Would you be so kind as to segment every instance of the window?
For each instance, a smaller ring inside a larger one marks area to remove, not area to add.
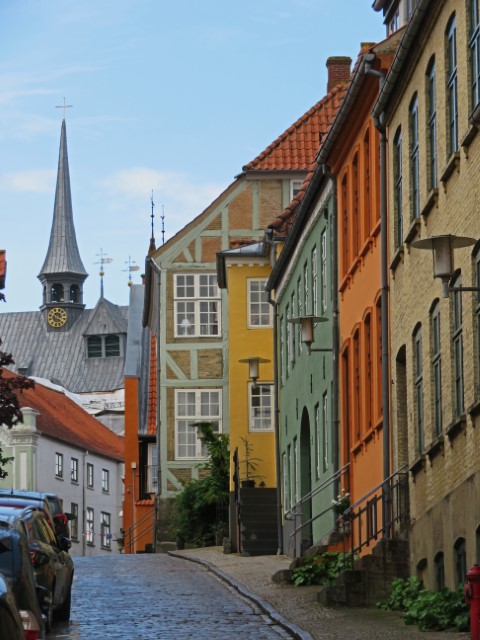
[[[471,86],[471,108],[473,111],[480,101],[480,34],[479,21],[478,0],[469,0],[469,38],[470,60]]]
[[[394,208],[396,225],[395,226],[395,236],[397,248],[401,248],[403,243],[403,201],[402,196],[403,184],[402,161],[402,136],[401,129],[398,129],[395,135],[394,142]]]
[[[418,120],[418,99],[416,94],[410,106],[409,115],[410,145],[410,162],[411,184],[411,215],[412,219],[418,218],[420,214],[419,171],[419,143]]]
[[[121,355],[120,338],[118,335],[108,335],[106,336],[89,336],[87,339],[87,354],[88,358],[112,357]]]
[[[70,288],[70,302],[74,303],[78,303],[80,300],[80,289],[78,285],[71,285]]]
[[[288,472],[287,457],[286,453],[282,453],[282,466],[283,488],[283,502],[284,512],[286,513],[290,510],[289,491]]]
[[[287,378],[291,367],[291,352],[292,340],[291,336],[293,324],[287,321],[291,318],[290,308],[287,304],[285,314],[286,312],[286,320],[287,318],[286,325],[286,366]]]
[[[424,413],[423,390],[422,355],[422,340],[421,327],[419,326],[416,330],[413,337],[414,355],[414,385],[415,417],[417,440],[417,452],[420,456],[424,451]]]
[[[300,276],[297,281],[297,290],[298,312],[298,317],[302,317],[302,299],[301,280]],[[301,331],[301,326],[300,322],[297,326],[297,335],[298,355],[300,355],[302,350]]]
[[[309,274],[308,265],[309,264],[305,263],[304,268],[304,312],[307,316],[310,312],[310,305],[309,282]]]
[[[94,465],[90,463],[87,463],[87,487],[93,489],[94,485]]]
[[[320,409],[320,405],[317,403],[315,406],[315,447],[316,469],[316,478],[319,479],[321,472],[321,440],[322,442],[321,433],[321,426]]]
[[[285,381],[285,324],[283,315],[280,319],[280,368],[281,384],[283,385]]]
[[[100,527],[101,525],[101,546],[110,549],[111,547],[111,537],[112,539],[111,530],[111,514],[106,512],[101,512]]]
[[[371,188],[370,165],[370,132],[368,128],[364,136],[363,153],[364,175],[364,242],[370,234],[371,226]]]
[[[365,424],[367,429],[370,430],[372,426],[373,395],[373,363],[372,358],[373,348],[371,315],[369,312],[364,319],[364,357],[365,363],[364,368],[365,372],[364,389],[364,410]]]
[[[294,438],[293,442],[292,457],[292,504],[297,504],[299,500],[299,472],[298,447],[297,438]]]
[[[301,189],[303,184],[302,180],[296,180],[294,179],[290,181],[290,201],[298,194]]]
[[[318,292],[317,261],[317,251],[316,246],[312,249],[311,259],[312,281],[312,301],[313,303],[312,314],[316,316],[318,313]]]
[[[158,485],[158,449],[157,445],[153,444],[148,444],[148,459],[147,482],[147,493],[156,493]]]
[[[71,458],[71,482],[74,483],[78,483],[78,477],[79,463],[78,459],[74,458]]]
[[[105,469],[102,469],[102,492],[107,493],[109,492],[109,470]]]
[[[204,444],[199,436],[196,422],[208,422],[216,433],[221,433],[221,390],[196,390],[175,390],[175,450],[177,459],[204,458],[207,454]]]
[[[427,73],[427,125],[428,147],[429,159],[428,172],[429,190],[437,188],[437,141],[436,118],[436,73],[435,60],[433,59],[430,64]]]
[[[328,394],[326,391],[323,395],[322,410],[322,440],[323,462],[323,470],[324,472],[328,470],[328,432],[329,428],[328,407]]]
[[[86,511],[86,528],[85,535],[86,543],[90,545],[94,545],[94,509],[87,506]]]
[[[462,300],[460,291],[454,291],[452,294],[452,302],[453,332],[452,338],[453,342],[454,374],[454,396],[455,416],[458,417],[463,414],[464,410],[463,375],[463,342],[462,319]],[[457,275],[453,287],[461,287],[461,276]]]
[[[327,233],[325,229],[321,235],[321,305],[322,313],[326,311],[327,307],[328,297],[327,266]]]
[[[178,274],[174,275],[175,287],[175,337],[179,338],[194,337],[215,337],[220,335],[220,295],[215,274],[205,274]]]
[[[51,292],[51,302],[63,302],[64,300],[64,289],[63,285],[59,283],[56,283],[52,285]]]
[[[454,15],[449,24],[446,35],[447,43],[446,42],[447,52],[447,111],[448,131],[449,153],[451,155],[458,150],[458,106],[457,83],[456,35],[456,19]]]
[[[57,452],[56,454],[55,452],[55,474],[56,478],[63,478],[63,454]]]
[[[455,542],[454,547],[455,571],[456,583],[457,585],[461,584],[462,586],[466,581],[466,575],[467,571],[466,562],[466,546],[464,538],[460,538]]]
[[[444,556],[443,552],[439,552],[435,555],[434,560],[435,586],[437,591],[441,591],[445,588]]]
[[[442,386],[441,363],[441,345],[440,322],[440,309],[438,301],[434,306],[431,313],[431,350],[432,348],[431,358],[433,389],[434,426],[434,436],[437,437],[441,435],[442,431]]]
[[[343,266],[343,275],[346,275],[348,271],[350,259],[349,254],[349,222],[348,199],[347,174],[342,178],[341,187],[341,196],[342,230],[342,250],[343,258],[342,262]]]
[[[355,154],[352,163],[352,173],[353,217],[353,239],[354,243],[353,252],[354,256],[358,256],[360,249],[360,231],[359,208],[359,177],[358,158],[358,154]]]
[[[71,503],[70,513],[71,513],[73,517],[70,521],[69,525],[70,531],[70,536],[72,540],[78,540],[78,518],[79,508],[77,503]]]
[[[290,338],[291,342],[290,349],[290,355],[292,366],[292,370],[296,360],[296,341],[297,329],[295,325],[290,324]],[[296,304],[296,300],[295,291],[293,291],[291,295],[291,318],[295,317]]]
[[[353,336],[353,373],[354,377],[353,400],[353,415],[355,427],[355,439],[359,440],[361,436],[361,413],[360,386],[361,382],[360,361],[360,337],[358,329]]]
[[[248,279],[248,324],[249,328],[264,327],[272,327],[272,310],[271,306],[268,302],[268,293],[265,291],[266,279]]]
[[[249,431],[269,431],[273,430],[273,421],[272,402],[273,384],[255,384],[249,383]]]

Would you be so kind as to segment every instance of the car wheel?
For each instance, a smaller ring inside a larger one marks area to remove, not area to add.
[[[55,620],[62,621],[67,621],[70,619],[71,605],[71,596],[73,577],[72,578],[66,596],[62,605],[55,610],[54,615]]]

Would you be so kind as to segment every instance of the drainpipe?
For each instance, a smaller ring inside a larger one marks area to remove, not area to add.
[[[388,282],[388,235],[387,226],[386,149],[387,141],[385,121],[385,113],[383,110],[379,116],[373,114],[374,125],[380,134],[380,202],[381,246],[381,354],[383,437],[383,471],[384,483],[390,476],[390,378],[389,355]],[[381,92],[385,81],[385,74],[372,68],[372,64],[375,58],[375,54],[366,54],[364,58],[365,62],[365,73],[378,78]],[[390,498],[387,486],[387,492],[384,496],[385,503],[382,512],[383,528],[386,538],[390,537],[391,526],[387,517]]]
[[[338,230],[337,185],[336,176],[330,173],[328,173],[332,184],[332,266],[331,270],[332,276],[332,362],[332,393],[333,397],[332,412],[333,436],[333,459],[334,473],[338,472],[340,468],[340,419],[339,396],[339,307],[338,284]],[[339,495],[340,477],[335,481],[334,488],[334,496]]]
[[[280,424],[279,420],[278,365],[277,340],[278,336],[278,304],[271,297],[269,292],[268,302],[273,306],[273,359],[274,381],[274,422],[275,444],[276,482],[277,533],[277,542],[278,544],[277,555],[283,555],[283,550],[282,508],[281,495],[281,485],[282,481],[281,472],[280,441]],[[275,241],[273,238],[273,229],[268,229],[265,233],[265,240],[270,246],[272,261],[276,260],[275,249]]]
[[[82,556],[86,556],[86,484],[87,480],[86,467],[86,457],[88,456],[88,452],[86,449],[83,454],[83,471],[82,494],[82,552]]]

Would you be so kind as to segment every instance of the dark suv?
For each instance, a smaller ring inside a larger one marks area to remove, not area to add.
[[[42,492],[12,489],[0,489],[0,505],[5,503],[6,500],[14,501],[23,500],[28,501],[36,506],[42,508],[48,513],[51,518],[55,531],[58,536],[63,536],[70,537],[68,523],[73,517],[71,514],[63,512],[63,508],[61,500],[56,494],[49,492]],[[21,506],[26,505],[22,501]]]
[[[44,590],[36,587],[34,572],[30,558],[29,549],[25,535],[18,530],[4,527],[0,525],[0,573],[4,576],[12,590],[23,626],[25,639],[33,640],[43,639],[45,635],[44,622],[38,601],[43,602]]]
[[[74,569],[73,562],[68,552],[68,540],[64,538],[59,540],[50,524],[45,512],[33,506],[18,508],[14,507],[0,506],[0,520],[26,535],[37,584],[46,590],[42,606],[42,611],[46,618],[46,629],[50,631],[52,619],[63,620],[68,620],[70,616],[71,600],[71,593]]]

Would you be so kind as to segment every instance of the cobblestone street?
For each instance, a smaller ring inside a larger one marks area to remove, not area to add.
[[[219,581],[215,576],[200,565],[162,554],[154,555],[120,555],[91,558],[76,558],[71,619],[69,624],[55,624],[47,638],[66,640],[104,640],[112,638],[126,640],[186,639],[190,638],[223,639],[234,637],[238,640],[276,640],[293,637],[256,607]]]

